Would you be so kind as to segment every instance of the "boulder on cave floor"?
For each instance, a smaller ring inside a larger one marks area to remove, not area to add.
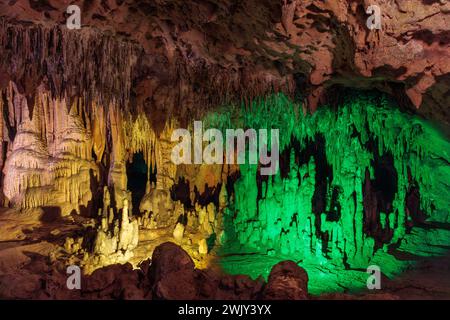
[[[151,284],[154,299],[183,300],[196,299],[197,292],[195,282],[195,265],[191,258],[182,248],[171,242],[167,242],[156,247],[153,253],[151,265],[149,271],[149,280]]]
[[[282,261],[275,265],[272,269],[269,275],[268,282],[264,289],[263,298],[269,300],[303,300],[308,299],[308,276],[305,270],[292,261]]]
[[[149,269],[149,281],[151,286],[154,299],[180,300],[201,299],[256,299],[260,297],[264,283],[261,279],[253,280],[248,276],[244,275],[224,275],[209,269],[202,270],[196,269],[193,261],[186,251],[174,243],[167,242],[158,246],[154,251],[151,265]]]

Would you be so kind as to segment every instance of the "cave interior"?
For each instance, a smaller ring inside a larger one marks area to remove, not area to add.
[[[378,30],[368,28],[364,1],[241,0],[193,1],[102,0],[96,1],[19,0],[0,2],[0,137],[2,142],[0,186],[0,299],[406,299],[415,298],[450,299],[450,112],[450,24],[450,1],[380,1],[382,24]],[[250,136],[244,136],[243,162],[228,161],[224,151],[218,156],[229,130],[236,132],[256,132],[257,149],[252,148]],[[180,143],[179,129],[189,136],[186,151],[195,160],[199,149],[204,161],[174,162],[174,151]],[[87,285],[79,290],[66,289],[67,266],[80,266]],[[278,170],[266,175],[263,163],[250,161],[263,146],[263,131],[269,136],[264,147]],[[369,290],[368,270],[375,265],[381,272],[383,289]],[[81,12],[81,26],[69,29],[69,4],[75,4]],[[198,148],[195,122],[203,124]]]

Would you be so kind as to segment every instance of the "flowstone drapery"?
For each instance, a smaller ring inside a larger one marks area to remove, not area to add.
[[[328,107],[321,108],[313,115],[304,115],[300,107],[280,94],[265,100],[256,101],[248,106],[212,115],[208,119],[211,126],[224,127],[237,124],[243,127],[260,128],[280,128],[281,169],[276,176],[260,177],[257,165],[240,165],[240,178],[234,182],[225,218],[224,252],[249,252],[287,257],[305,264],[331,264],[336,268],[366,268],[372,263],[381,264],[384,274],[394,274],[407,264],[387,252],[394,249],[424,256],[430,256],[444,252],[450,238],[450,231],[432,226],[450,223],[448,192],[450,144],[432,125],[414,116],[402,113],[389,101],[380,95],[360,94],[348,98],[335,111]],[[227,271],[239,273],[243,267],[224,260],[223,265]]]

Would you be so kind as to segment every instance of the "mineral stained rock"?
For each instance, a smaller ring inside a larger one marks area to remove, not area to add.
[[[194,263],[188,253],[173,243],[168,242],[156,247],[151,260],[143,262],[138,269],[133,270],[131,264],[116,264],[96,270],[91,275],[82,277],[82,290],[66,290],[66,275],[60,268],[60,264],[49,267],[42,256],[34,258],[28,266],[31,272],[25,272],[18,270],[15,274],[0,275],[0,299],[177,299],[254,299],[260,297],[263,287],[263,282],[259,280],[255,281],[245,276],[231,276],[213,272],[195,269]],[[272,292],[268,299],[284,298],[281,292]],[[276,275],[272,280],[272,286],[277,284],[278,279]],[[38,290],[42,285],[42,289]]]
[[[283,261],[274,266],[271,271],[265,288],[263,294],[263,298],[266,299],[304,300],[308,298],[308,276],[305,270],[300,267],[293,261]]]
[[[194,299],[196,296],[194,264],[189,255],[183,250],[174,244],[172,243],[164,243],[155,249],[152,258],[152,263],[149,276],[150,280],[153,285],[153,293],[155,298],[174,299],[186,299],[184,300]]]
[[[0,298],[152,298],[159,299],[236,298],[306,299],[311,288],[317,293],[365,287],[364,269],[371,263],[383,264],[383,274],[394,277],[426,258],[446,255],[450,238],[449,191],[450,58],[449,1],[379,0],[381,29],[367,28],[369,1],[257,0],[230,1],[136,0],[74,1],[64,0],[0,1],[0,139],[3,148],[0,157]],[[176,128],[191,131],[193,120],[202,120],[206,128],[280,129],[280,169],[274,176],[264,177],[256,164],[175,164],[171,159]],[[67,265],[81,266],[87,283],[81,292],[66,292],[64,278]],[[67,5],[79,4],[82,20],[81,30],[66,28]],[[323,270],[332,278],[333,287],[321,287]],[[212,269],[217,266],[234,275],[224,275]],[[259,276],[268,278],[266,286]]]
[[[312,111],[326,97],[327,89],[334,85],[376,88],[400,97],[407,96],[411,106],[417,107],[422,114],[448,123],[448,99],[450,63],[448,16],[450,9],[449,1],[381,0],[376,2],[381,12],[381,29],[370,30],[366,25],[369,15],[365,12],[372,2],[343,0],[329,1],[298,0],[268,1],[245,0],[238,3],[227,0],[213,2],[205,1],[104,1],[100,2],[74,1],[82,10],[82,30],[70,30],[66,29],[64,13],[69,1],[48,0],[46,6],[35,5],[33,0],[0,2],[0,11],[3,16],[0,52],[2,57],[3,85],[11,80],[20,85],[23,93],[34,96],[35,88],[45,81],[53,93],[60,95],[67,90],[71,93],[89,93],[90,97],[100,96],[106,106],[113,99],[124,103],[135,94],[138,103],[153,111],[163,110],[154,121],[162,123],[173,112],[185,115],[196,111],[195,106],[233,96],[257,96],[275,89],[293,93],[298,86]],[[178,108],[177,103],[182,100],[184,107]],[[100,36],[95,30],[104,32]]]

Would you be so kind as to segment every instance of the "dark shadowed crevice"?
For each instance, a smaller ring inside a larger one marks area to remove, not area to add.
[[[147,181],[148,177],[148,168],[143,156],[141,152],[134,154],[131,162],[127,163],[126,171],[128,180],[127,181],[127,189],[131,191],[132,197],[133,214],[139,213],[139,206],[140,202],[145,194]]]

